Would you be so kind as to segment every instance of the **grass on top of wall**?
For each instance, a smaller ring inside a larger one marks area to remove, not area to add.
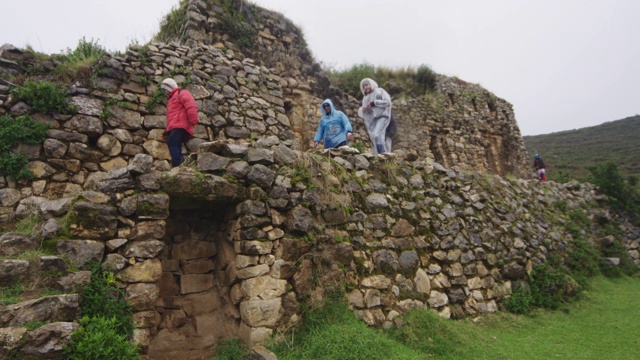
[[[614,279],[597,277],[590,281],[590,288],[581,300],[567,305],[556,311],[536,310],[527,316],[516,315],[505,312],[484,316],[474,323],[471,319],[457,321],[444,319],[431,311],[415,310],[403,317],[404,327],[400,329],[382,330],[367,327],[341,302],[330,302],[323,308],[309,314],[305,325],[296,331],[294,336],[289,335],[287,342],[271,348],[280,360],[297,359],[447,359],[636,359],[640,358],[640,344],[638,338],[640,331],[640,301],[637,296],[640,291],[640,279],[627,277]]]

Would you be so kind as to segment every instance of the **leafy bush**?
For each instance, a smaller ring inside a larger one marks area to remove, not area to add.
[[[572,250],[567,257],[565,263],[572,275],[582,286],[586,286],[586,279],[600,274],[600,268],[602,261],[602,257],[597,248],[588,242],[585,238],[577,238],[572,245]]]
[[[48,126],[34,121],[28,116],[20,116],[14,119],[10,116],[7,115],[0,117],[0,175],[10,177],[16,179],[31,178],[32,174],[24,167],[30,160],[22,153],[13,153],[12,150],[20,144],[38,144],[44,141]]]
[[[612,162],[607,162],[594,165],[588,168],[591,174],[588,180],[596,185],[599,191],[604,194],[609,198],[612,207],[617,211],[627,213],[636,223],[640,218],[640,193],[637,187],[633,185],[637,180],[632,178],[630,182],[625,181],[616,164]]]
[[[534,307],[530,289],[526,284],[522,283],[517,283],[515,289],[513,289],[511,296],[505,300],[503,304],[507,310],[513,313],[520,314],[527,314],[531,312]]]
[[[436,73],[427,65],[422,65],[418,67],[416,74],[416,80],[420,85],[422,90],[426,92],[427,91],[431,91],[435,90],[436,82]]]
[[[69,360],[99,360],[108,359],[119,360],[142,359],[139,355],[139,350],[137,346],[129,342],[127,335],[118,330],[118,320],[114,317],[94,317],[84,316],[80,321],[80,328],[74,332],[72,337],[64,351]]]
[[[616,238],[613,243],[609,245],[603,245],[601,248],[602,257],[613,258],[619,258],[621,262],[617,266],[608,264],[604,261],[601,262],[601,269],[604,275],[608,277],[634,276],[639,270],[638,266],[630,259],[626,247]]]
[[[545,263],[537,266],[533,270],[529,278],[530,287],[534,306],[549,309],[556,309],[561,305],[564,300],[564,296],[568,283],[567,274],[560,269],[556,269]]]
[[[66,99],[66,91],[60,88],[52,82],[48,81],[38,81],[31,79],[27,79],[23,85],[13,90],[13,94],[20,100],[25,102],[31,106],[34,111],[49,114],[57,113],[66,114],[70,114],[76,111],[75,106],[69,104]]]
[[[159,105],[163,103],[166,98],[166,96],[160,87],[158,87],[151,95],[148,101],[144,104],[145,108],[150,114],[154,114],[155,112],[155,108]]]
[[[92,270],[92,274],[91,281],[84,286],[81,292],[81,299],[80,304],[83,315],[92,318],[102,317],[110,319],[114,318],[114,326],[117,333],[132,337],[133,333],[134,325],[132,318],[132,309],[124,297],[122,290],[116,286],[116,280],[113,273],[104,271],[97,264]]]
[[[93,38],[88,42],[84,36],[79,40],[75,49],[67,48],[66,53],[66,58],[65,62],[70,63],[93,63],[108,52],[100,45],[99,46],[98,40],[94,40]]]
[[[92,74],[91,66],[108,52],[99,44],[97,40],[92,39],[88,42],[84,36],[79,40],[75,49],[67,48],[66,53],[60,57],[60,62],[54,71],[59,81],[68,82],[74,82],[77,80],[89,80]]]
[[[99,263],[92,266],[92,274],[91,281],[84,285],[81,291],[80,305],[83,316],[80,322],[81,327],[75,331],[64,352],[70,360],[105,359],[140,359],[138,347],[130,342],[133,336],[134,323],[132,317],[132,309],[124,297],[122,291],[116,285],[115,274],[101,270]]]

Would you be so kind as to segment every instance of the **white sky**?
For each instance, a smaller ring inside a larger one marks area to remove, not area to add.
[[[436,72],[479,84],[513,104],[517,120],[524,136],[581,128],[640,114],[640,1],[634,0],[300,0],[253,0],[256,4],[282,13],[303,29],[307,43],[318,61],[337,69],[364,62],[394,68],[427,64]],[[0,44],[9,43],[19,47],[30,45],[37,51],[54,54],[75,46],[80,38],[95,39],[108,50],[123,50],[135,40],[144,44],[158,29],[161,18],[178,4],[180,0],[0,0]]]

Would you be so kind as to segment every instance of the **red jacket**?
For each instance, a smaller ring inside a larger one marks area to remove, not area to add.
[[[173,129],[180,128],[187,130],[190,135],[193,135],[193,130],[195,126],[199,122],[197,105],[195,100],[188,90],[177,88],[170,93],[167,104],[166,133]]]

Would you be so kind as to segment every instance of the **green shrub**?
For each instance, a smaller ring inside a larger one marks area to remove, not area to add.
[[[341,71],[332,71],[330,74],[330,78],[332,83],[350,95],[357,98],[362,98],[362,93],[360,89],[360,81],[365,78],[376,78],[375,80],[379,85],[380,83],[376,76],[376,69],[374,65],[365,62],[360,64],[356,64],[345,70]]]
[[[618,266],[607,264],[603,259],[600,264],[601,271],[605,276],[609,277],[634,276],[639,270],[638,266],[629,257],[628,251],[621,241],[615,239],[613,243],[609,245],[604,245],[600,248],[603,257],[619,258],[620,262]]]
[[[597,248],[583,238],[577,238],[572,245],[572,248],[567,257],[565,263],[572,275],[582,286],[586,286],[586,279],[600,274],[600,266],[602,261],[602,257]]]
[[[93,38],[89,41],[86,40],[84,36],[79,40],[75,49],[67,48],[66,53],[66,57],[65,62],[70,63],[93,63],[108,52],[100,45],[99,46],[98,40],[94,40]]]
[[[65,54],[61,55],[55,55],[57,62],[56,66],[53,72],[56,76],[57,80],[66,83],[72,83],[78,80],[85,81],[90,79],[92,74],[91,66],[99,59],[108,52],[99,44],[97,40],[92,39],[89,41],[83,36],[79,41],[75,49],[67,48]]]
[[[155,114],[155,108],[159,105],[163,103],[166,98],[166,96],[160,87],[158,87],[151,95],[149,99],[145,105],[144,105],[146,110],[151,114]]]
[[[526,284],[522,283],[516,283],[510,297],[506,299],[503,303],[504,307],[509,311],[513,313],[520,314],[527,314],[531,312],[534,307],[530,289]]]
[[[549,309],[556,309],[561,305],[564,300],[565,291],[568,284],[567,274],[559,269],[556,269],[545,263],[537,266],[533,270],[529,278],[529,282],[534,306]]]
[[[131,307],[124,297],[123,291],[116,286],[117,281],[113,273],[104,271],[97,264],[92,268],[92,274],[91,281],[86,284],[81,291],[81,299],[80,304],[83,315],[92,318],[102,317],[110,319],[115,319],[113,324],[117,333],[130,337],[134,336],[133,335],[134,324],[132,318],[133,311]]]
[[[640,219],[640,192],[637,187],[633,185],[636,180],[632,178],[631,183],[625,181],[616,164],[612,162],[597,164],[588,168],[591,174],[589,178],[590,182],[596,185],[599,191],[608,197],[612,207],[617,211],[627,213],[637,223]]]
[[[308,190],[315,188],[309,168],[304,166],[303,164],[299,164],[295,166],[293,175],[292,176],[292,183],[296,183],[300,182],[304,183]]]
[[[64,351],[70,360],[107,359],[140,359],[138,347],[130,342],[133,336],[134,323],[132,317],[132,309],[124,297],[123,291],[117,287],[115,276],[110,272],[103,271],[98,263],[92,266],[92,274],[91,281],[84,285],[80,293],[80,305],[83,316],[80,322],[80,328],[74,332],[71,340]]]
[[[435,90],[436,82],[436,73],[427,65],[422,65],[417,68],[416,74],[416,80],[418,84],[420,84],[421,89],[426,92]]]
[[[138,347],[130,342],[127,335],[118,330],[118,320],[114,317],[95,317],[83,316],[80,322],[80,328],[74,332],[72,337],[67,347],[65,347],[64,352],[68,360],[102,360],[106,359],[119,360],[141,359]]]
[[[48,81],[38,81],[31,79],[27,79],[22,86],[15,88],[12,92],[16,98],[29,104],[34,111],[47,114],[59,113],[64,114],[70,114],[76,111],[75,106],[68,103],[66,99],[66,90],[59,88],[55,83]]]
[[[22,153],[13,153],[12,150],[20,144],[37,144],[43,142],[46,136],[48,126],[34,121],[28,116],[20,116],[14,119],[10,116],[7,115],[0,117],[0,175],[10,177],[16,179],[31,178],[32,174],[24,167],[29,161],[28,157]]]

